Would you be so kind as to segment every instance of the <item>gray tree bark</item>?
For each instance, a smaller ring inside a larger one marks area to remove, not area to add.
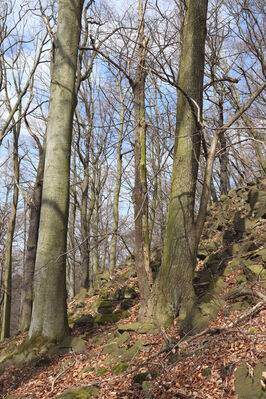
[[[81,27],[81,16],[83,5],[83,0],[59,0],[58,24],[53,72],[51,78],[50,101],[47,130],[47,140],[41,210],[40,225],[34,277],[34,296],[32,318],[28,337],[41,336],[54,340],[59,340],[68,334],[66,298],[66,252],[69,198],[70,155],[72,134],[73,113],[76,105],[75,81],[78,49]]]

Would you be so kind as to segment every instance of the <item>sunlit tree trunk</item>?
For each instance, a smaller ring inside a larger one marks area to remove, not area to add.
[[[6,240],[5,255],[4,278],[3,289],[4,293],[2,310],[1,329],[1,341],[5,338],[10,336],[11,303],[12,279],[12,254],[13,240],[16,223],[17,206],[18,202],[19,190],[18,186],[19,184],[19,167],[18,142],[20,127],[19,125],[13,128],[13,151],[12,158],[14,181],[13,194],[9,219]]]
[[[166,326],[171,324],[174,316],[179,312],[179,318],[185,322],[183,327],[187,332],[190,328],[190,319],[192,315],[195,302],[195,294],[192,282],[192,278],[196,260],[196,240],[194,228],[194,211],[195,191],[197,178],[199,154],[201,138],[201,127],[199,121],[202,104],[202,87],[204,71],[204,54],[206,30],[207,0],[188,0],[187,5],[187,10],[184,23],[184,37],[179,70],[178,85],[182,91],[178,91],[176,136],[170,200],[162,264],[147,308],[140,311],[141,318],[153,317],[159,325]]]
[[[120,104],[121,108],[120,115],[120,123],[118,131],[117,144],[117,151],[116,156],[117,160],[116,183],[113,199],[113,222],[112,235],[110,247],[110,269],[112,270],[115,268],[116,264],[117,239],[118,226],[119,218],[119,199],[121,186],[122,174],[122,158],[121,154],[122,148],[122,138],[124,125],[125,109],[123,102],[121,82],[120,83]]]
[[[36,136],[36,138],[39,150],[39,160],[36,179],[30,204],[29,227],[26,250],[24,268],[22,289],[21,302],[22,307],[21,309],[20,330],[24,331],[29,329],[31,319],[33,296],[33,283],[38,237],[39,228],[40,214],[42,191],[44,164],[44,150]]]
[[[146,132],[145,109],[145,83],[146,77],[145,62],[145,58],[147,39],[144,34],[144,24],[143,1],[139,0],[138,52],[138,64],[136,72],[136,77],[133,88],[134,100],[134,116],[135,138],[135,183],[133,199],[134,205],[135,235],[135,262],[138,275],[138,280],[139,284],[141,301],[147,301],[152,283],[152,275],[150,267],[150,248],[148,222],[148,201],[146,161]]]
[[[67,321],[66,294],[66,258],[69,197],[70,159],[71,147],[73,115],[76,104],[75,81],[78,48],[81,26],[81,16],[83,4],[83,0],[60,0],[59,5],[57,34],[55,46],[55,56],[53,72],[51,78],[50,101],[47,130],[47,140],[41,210],[40,225],[34,277],[34,296],[32,316],[29,334],[29,338],[40,335],[50,339],[59,340],[68,334],[69,330]]]

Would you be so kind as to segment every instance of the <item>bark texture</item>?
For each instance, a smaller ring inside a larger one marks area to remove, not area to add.
[[[133,88],[134,102],[134,115],[135,137],[135,183],[133,199],[134,205],[135,233],[135,261],[138,277],[141,301],[145,303],[148,299],[152,282],[152,275],[150,267],[150,248],[148,222],[148,196],[146,170],[146,132],[145,109],[145,82],[146,78],[145,59],[147,40],[144,35],[144,24],[143,1],[139,0],[139,15],[138,38],[139,42],[138,46],[138,64],[136,72],[136,77]]]
[[[39,236],[35,268],[34,285],[34,298],[32,316],[29,334],[30,338],[38,335],[58,341],[68,334],[68,329],[66,306],[66,251],[69,197],[70,154],[72,133],[73,114],[76,104],[75,81],[78,48],[81,26],[81,16],[83,4],[83,0],[59,0],[58,24],[54,66],[51,82],[50,95],[50,103],[47,130],[47,139],[40,224]]]
[[[159,272],[146,309],[142,309],[140,316],[144,318],[153,318],[161,326],[167,326],[171,324],[174,316],[179,312],[180,320],[183,320],[183,330],[191,330],[194,309],[195,295],[192,283],[193,273],[196,261],[196,251],[197,245],[194,224],[194,207],[200,145],[201,141],[201,129],[200,122],[202,102],[202,87],[204,71],[204,53],[206,30],[207,0],[189,0],[187,4],[187,10],[184,23],[184,34],[178,81],[179,90],[178,94],[176,136],[170,200],[162,265]]]
[[[22,290],[21,303],[22,307],[21,308],[20,331],[29,330],[31,318],[33,297],[33,284],[36,255],[37,247],[40,216],[42,189],[44,165],[44,151],[40,144],[39,146],[39,161],[35,185],[33,191],[32,199],[30,203],[29,230],[28,234],[25,258]]]

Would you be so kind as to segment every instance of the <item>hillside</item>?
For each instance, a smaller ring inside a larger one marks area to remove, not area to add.
[[[165,331],[158,331],[153,324],[141,324],[137,322],[138,303],[138,284],[132,260],[120,265],[111,277],[108,272],[98,275],[98,286],[88,292],[82,291],[68,304],[69,322],[73,335],[57,345],[37,341],[29,348],[23,342],[25,335],[19,335],[2,343],[0,349],[0,398],[10,399],[57,398],[65,399],[108,398],[162,398],[257,399],[265,397],[266,371],[265,340],[266,310],[265,279],[266,251],[265,247],[266,229],[266,180],[237,190],[232,190],[210,208],[198,253],[198,263],[195,273],[194,282],[201,312],[197,334],[180,339],[177,318],[173,326]],[[155,274],[160,264],[160,252],[154,248],[152,255],[152,265]]]

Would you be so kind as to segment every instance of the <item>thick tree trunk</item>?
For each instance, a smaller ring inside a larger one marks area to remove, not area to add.
[[[69,196],[70,161],[73,115],[76,104],[75,81],[77,56],[81,26],[81,16],[83,4],[83,0],[59,0],[58,24],[54,65],[51,83],[49,113],[47,131],[47,140],[40,223],[39,236],[36,259],[34,281],[34,298],[32,316],[29,334],[29,338],[40,335],[53,340],[59,340],[68,334],[69,330],[67,321],[66,294],[66,254]]]
[[[176,137],[169,209],[162,265],[158,274],[147,308],[141,309],[140,316],[145,319],[152,318],[161,326],[167,326],[171,324],[174,316],[179,312],[180,320],[183,320],[183,330],[187,331],[191,329],[194,309],[195,297],[192,280],[196,259],[196,251],[197,245],[194,224],[194,212],[195,190],[197,178],[199,153],[201,138],[201,127],[198,119],[201,115],[202,99],[202,87],[204,71],[204,53],[206,30],[207,0],[188,0],[187,5],[187,11],[185,19],[183,45],[180,64],[178,86],[183,91],[178,93]]]
[[[29,228],[26,251],[24,268],[23,279],[21,303],[22,307],[21,309],[20,330],[21,331],[29,330],[31,318],[33,297],[33,283],[38,237],[41,203],[42,189],[44,165],[44,152],[43,148],[39,146],[39,161],[35,185],[33,191],[32,199],[30,205]]]

